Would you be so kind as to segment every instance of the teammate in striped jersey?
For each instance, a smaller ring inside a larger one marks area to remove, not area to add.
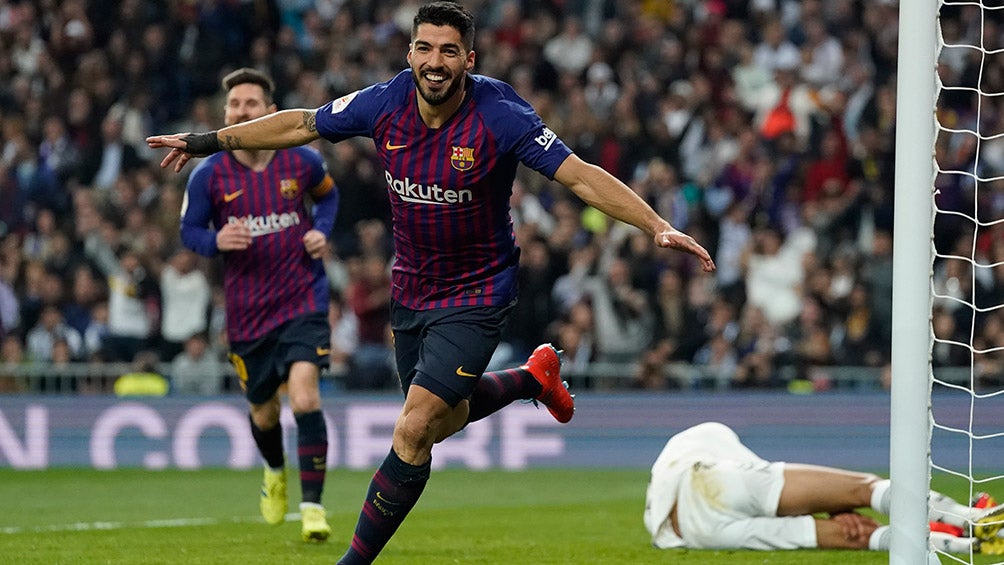
[[[392,322],[398,371],[406,398],[393,435],[392,448],[373,478],[349,548],[339,562],[346,565],[372,562],[417,501],[428,479],[433,445],[517,399],[539,399],[560,423],[571,420],[575,404],[560,380],[560,362],[554,349],[546,344],[537,348],[523,367],[483,375],[515,298],[519,250],[515,243],[509,207],[512,185],[519,162],[566,186],[587,203],[617,219],[635,225],[653,237],[657,245],[695,254],[706,272],[714,271],[714,262],[704,247],[657,215],[636,193],[607,172],[576,157],[509,84],[472,73],[475,63],[473,18],[469,12],[453,2],[434,2],[421,7],[414,20],[408,60],[411,68],[391,79],[340,98],[316,110],[285,111],[252,122],[204,134],[178,134],[148,137],[149,146],[172,148],[161,164],[179,171],[189,159],[223,150],[293,147],[322,138],[335,142],[358,135],[373,138],[384,170],[393,213],[396,254],[392,285]]]
[[[184,245],[205,256],[223,255],[228,355],[240,379],[250,406],[250,423],[253,436],[266,463],[260,505],[265,521],[276,524],[284,522],[287,509],[285,462],[278,387],[287,382],[289,402],[297,423],[298,454],[302,495],[302,535],[305,541],[324,541],[331,533],[321,501],[326,468],[327,438],[319,391],[319,371],[328,364],[330,337],[327,315],[329,288],[320,257],[326,245],[338,204],[338,192],[320,154],[315,149],[298,147],[278,150],[240,149],[218,153],[201,162],[189,178],[182,209],[181,235]],[[272,79],[255,69],[239,69],[224,77],[226,125],[233,125],[274,113]],[[314,200],[315,211],[308,210],[307,194]]]

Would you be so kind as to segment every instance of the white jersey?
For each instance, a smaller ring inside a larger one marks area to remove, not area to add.
[[[736,433],[723,424],[711,422],[689,428],[670,438],[653,466],[647,491],[644,523],[652,538],[653,545],[660,548],[736,548],[766,550],[817,547],[813,516],[777,517],[776,513],[784,481],[784,462],[766,462],[741,443]],[[677,535],[671,524],[670,513],[675,504],[677,511],[677,520],[681,536]]]

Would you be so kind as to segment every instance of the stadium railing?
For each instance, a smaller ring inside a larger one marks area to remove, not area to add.
[[[115,380],[120,376],[135,370],[135,366],[128,363],[73,363],[56,366],[50,363],[33,362],[20,364],[0,363],[0,394],[22,393],[51,394],[112,394]],[[835,389],[871,391],[884,389],[882,368],[858,366],[817,366],[801,371],[791,366],[778,367],[771,385],[775,387],[787,386],[793,383],[801,385],[790,389],[805,392]],[[563,368],[563,376],[574,390],[614,391],[643,388],[637,378],[640,368],[636,363],[593,362],[581,369]],[[655,388],[689,390],[722,391],[738,388],[731,380],[731,375],[710,367],[681,363],[674,363],[664,366],[664,380]],[[971,368],[967,367],[943,367],[935,369],[939,378],[949,383],[968,384],[972,378]],[[222,376],[224,391],[239,390],[235,373],[228,362],[218,361],[218,375]],[[336,388],[345,376],[344,371],[332,373],[328,371],[324,378]],[[171,365],[163,362],[157,369],[160,374],[171,379]]]

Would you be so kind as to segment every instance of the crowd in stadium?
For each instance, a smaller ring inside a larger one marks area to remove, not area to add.
[[[681,386],[664,368],[674,364],[692,366],[730,387],[771,387],[813,377],[818,366],[888,366],[891,339],[893,190],[898,6],[892,1],[816,0],[472,0],[464,3],[478,18],[476,71],[510,82],[572,150],[624,180],[665,218],[708,248],[719,268],[713,275],[702,274],[692,256],[659,251],[646,235],[608,220],[535,173],[518,175],[512,200],[513,227],[522,250],[519,302],[497,357],[500,365],[523,359],[538,344],[549,340],[564,351],[565,368],[581,371],[596,363],[628,364],[639,389]],[[185,177],[159,168],[162,156],[143,142],[152,133],[214,130],[222,125],[221,76],[240,66],[256,67],[274,76],[278,108],[314,108],[401,71],[417,3],[333,0],[197,1],[0,0],[0,368],[35,363],[118,362],[149,368],[169,366],[175,390],[213,394],[226,385],[217,368],[225,352],[219,265],[182,248],[178,232]],[[353,388],[392,387],[388,324],[390,245],[386,181],[368,139],[318,144],[341,191],[340,205],[325,264],[332,286],[333,369]],[[1004,303],[1002,268],[975,268],[965,260],[940,260],[935,267],[935,300],[935,365],[969,365],[970,349],[947,340],[985,349],[1001,345],[1004,327],[998,315],[972,316],[973,308]],[[988,265],[1004,261],[1004,228],[990,226],[976,233],[962,216],[944,216],[935,223],[935,247]],[[1004,143],[948,134],[939,136],[936,151],[942,169],[978,170],[985,179],[1004,172]],[[981,188],[978,204],[971,175],[939,175],[937,206],[988,220],[1003,217],[1002,180]],[[945,49],[939,66],[942,82],[1004,93],[1004,65],[983,69],[977,50]],[[977,114],[978,95],[952,90],[941,99],[944,120],[993,132],[1004,132],[1004,101],[991,101]],[[964,6],[942,9],[943,34],[948,42],[1002,42],[996,23],[968,17]],[[975,358],[977,375],[990,380],[1004,375],[1004,357],[993,352]],[[12,380],[0,378],[0,390],[16,388]]]

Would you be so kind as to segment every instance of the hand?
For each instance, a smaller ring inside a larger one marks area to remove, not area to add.
[[[831,515],[831,520],[841,526],[845,538],[849,541],[857,541],[866,540],[871,536],[872,532],[879,527],[879,523],[871,517],[864,516],[853,512],[848,512]]]
[[[247,249],[251,245],[252,239],[251,231],[245,223],[227,223],[217,232],[216,237],[217,247],[219,251],[238,251]]]
[[[186,163],[191,160],[194,156],[187,152],[188,143],[183,138],[189,135],[187,132],[168,135],[157,135],[146,138],[148,146],[155,149],[159,148],[168,147],[172,148],[168,154],[162,161],[160,165],[162,168],[166,168],[174,161],[174,172],[180,172]]]
[[[302,239],[305,249],[311,258],[318,259],[322,257],[326,248],[327,240],[325,236],[318,230],[311,229],[305,233]]]
[[[700,261],[703,272],[713,272],[716,268],[715,264],[707,250],[697,243],[694,238],[674,228],[670,228],[659,232],[655,235],[655,242],[659,247],[677,249],[695,255]]]

